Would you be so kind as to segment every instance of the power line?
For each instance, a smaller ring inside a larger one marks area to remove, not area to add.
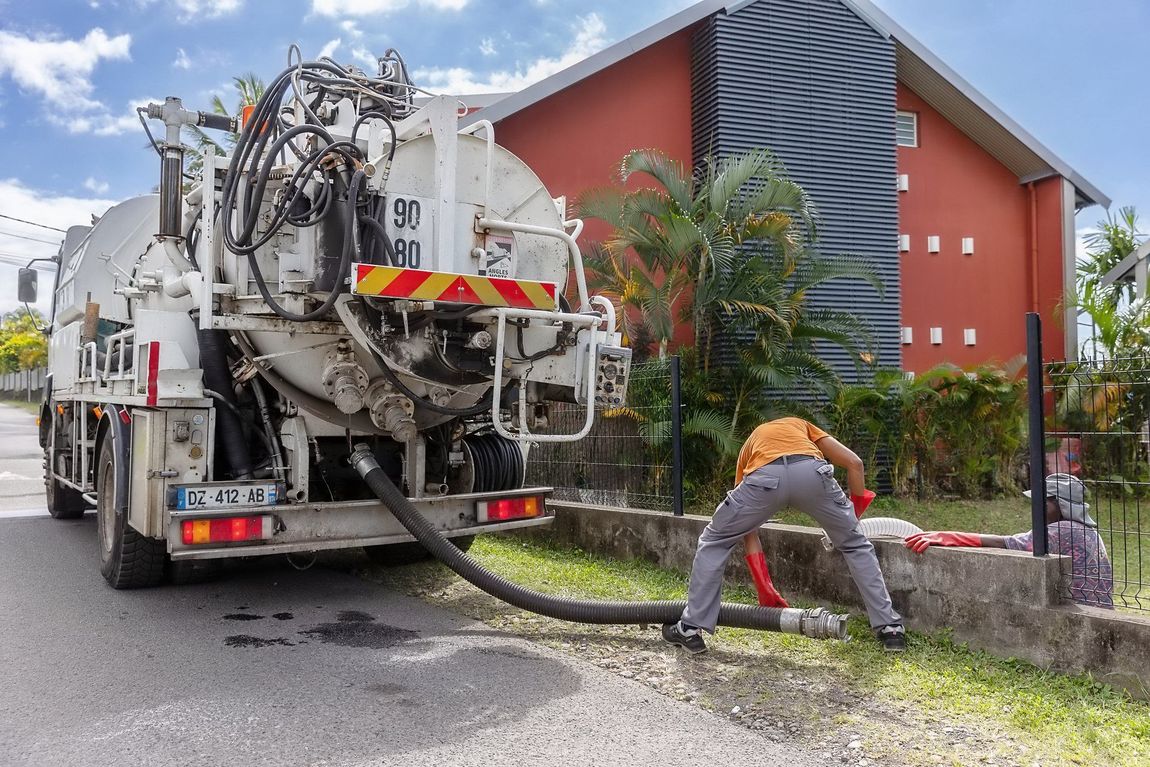
[[[0,252],[0,264],[22,267],[26,266],[30,259],[19,254]],[[47,265],[43,262],[37,262],[32,268],[45,271],[54,271],[55,267]]]
[[[22,219],[0,213],[0,218],[8,219],[13,221],[59,232],[67,234],[67,230]]]
[[[59,241],[50,241],[42,239],[3,230],[0,230],[0,236],[14,237],[17,238],[50,245],[59,245]]]

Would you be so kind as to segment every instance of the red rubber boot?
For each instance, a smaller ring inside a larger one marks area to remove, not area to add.
[[[756,587],[760,606],[787,608],[789,604],[779,593],[774,586],[769,573],[763,552],[759,552],[745,557],[747,563]]]

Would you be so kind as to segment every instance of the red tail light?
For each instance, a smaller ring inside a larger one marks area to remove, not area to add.
[[[191,520],[184,520],[181,524],[182,542],[189,545],[212,543],[221,543],[244,542],[271,539],[274,530],[273,519],[270,515],[234,517]]]
[[[544,498],[537,496],[522,497],[477,502],[477,522],[482,523],[498,522],[531,518],[542,516],[545,511]]]

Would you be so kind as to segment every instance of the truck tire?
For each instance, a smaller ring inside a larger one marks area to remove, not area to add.
[[[373,563],[388,566],[397,566],[410,564],[434,558],[419,542],[410,542],[377,546],[364,546],[364,552]],[[471,548],[476,536],[462,536],[449,539],[458,548],[465,553]]]
[[[46,500],[49,513],[54,519],[77,519],[83,516],[88,507],[79,491],[60,483],[52,474],[50,469],[45,469]]]
[[[120,589],[151,587],[161,582],[167,557],[164,542],[143,536],[128,524],[126,481],[119,482],[117,472],[127,468],[118,466],[119,460],[114,439],[109,435],[102,442],[97,463],[97,519],[101,548],[101,573],[113,588]]]

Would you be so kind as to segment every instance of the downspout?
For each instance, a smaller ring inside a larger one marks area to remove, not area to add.
[[[1037,206],[1035,182],[1031,181],[1027,185],[1029,193],[1029,229],[1030,251],[1031,293],[1031,311],[1039,313],[1038,247],[1037,226]]]

